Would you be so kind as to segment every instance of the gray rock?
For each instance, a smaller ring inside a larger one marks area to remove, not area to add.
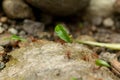
[[[91,0],[90,3],[90,4],[87,11],[89,11],[85,14],[87,14],[87,18],[91,20],[91,19],[94,20],[95,20],[99,17],[104,18],[104,17],[108,17],[112,15],[114,11],[114,7],[113,7],[116,1],[117,0]],[[96,20],[96,22],[97,22],[97,21]]]
[[[35,43],[30,43],[29,45],[16,50],[10,53],[12,55],[13,59],[11,61],[6,64],[6,68],[3,69],[0,73],[0,80],[71,80],[73,77],[84,80],[119,80],[120,78],[116,77],[110,70],[105,67],[103,67],[99,69],[94,71],[95,66],[96,66],[94,62],[96,58],[92,56],[92,54],[93,52],[84,46],[83,45],[72,43],[74,44],[68,44],[62,45],[58,43],[49,42],[40,40],[41,41],[33,42]],[[86,56],[88,60],[84,60],[84,59]]]
[[[89,3],[90,0],[24,0],[26,1],[32,5],[36,7],[41,9],[41,10],[45,12],[49,12],[55,15],[66,16],[71,15],[77,13],[81,10],[85,8]]]
[[[0,46],[4,46],[9,44],[11,41],[9,38],[12,36],[9,34],[3,34],[1,35],[0,36]]]
[[[111,31],[108,31],[104,29],[99,29],[99,31],[95,34],[94,38],[98,41],[100,42],[113,43],[120,43],[120,35],[116,33],[112,33]],[[104,36],[104,37],[103,38],[103,36]]]
[[[4,62],[0,62],[0,70],[1,70],[5,67],[5,63]]]
[[[20,18],[19,19],[27,18],[31,18],[31,16],[33,16],[31,8],[26,4],[22,1],[24,0],[3,0],[3,4],[2,2],[3,9],[7,16],[14,19]]]
[[[19,34],[21,36],[25,36],[26,35],[25,31],[20,31]]]
[[[40,34],[38,33],[43,31],[45,26],[44,25],[44,24],[40,22],[36,22],[31,20],[26,20],[28,19],[24,20],[23,27],[22,25],[23,30],[24,30],[29,34],[31,34],[35,36],[38,34]]]
[[[93,17],[91,21],[93,25],[100,25],[102,22],[102,18],[100,17],[95,17],[94,19]]]
[[[6,30],[4,28],[0,26],[0,34],[4,32]]]
[[[103,20],[103,25],[106,27],[114,27],[114,22],[112,18],[107,18]]]
[[[12,34],[17,34],[19,32],[14,28],[9,28],[8,31],[9,32]]]

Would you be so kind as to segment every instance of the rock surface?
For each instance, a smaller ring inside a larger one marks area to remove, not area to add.
[[[119,13],[120,13],[120,0],[116,0],[116,3],[114,5],[114,10]]]
[[[58,43],[50,42],[41,40],[33,43],[30,43],[30,45],[23,47],[14,51],[10,53],[12,55],[12,59],[6,64],[6,68],[3,69],[0,73],[0,80],[70,80],[74,77],[79,79],[86,80],[119,80],[120,78],[116,77],[110,70],[104,67],[101,68],[97,70],[94,70],[95,66],[96,66],[94,62],[96,58],[97,57],[93,56],[93,52],[84,46],[76,43],[62,45]]]
[[[90,6],[88,8],[88,14],[91,14],[93,16],[91,17],[96,16],[105,17],[111,15],[114,11],[114,5],[116,1],[117,0],[98,0],[100,1],[95,0],[91,0],[90,2]]]
[[[100,25],[102,20],[104,19],[102,18],[111,17],[111,14],[112,16],[115,9],[114,7],[116,0],[91,0],[90,3],[89,7],[87,8],[87,12],[85,18],[85,19],[89,21],[93,24],[96,25]]]
[[[36,7],[41,9],[42,11],[49,12],[55,15],[64,16],[66,16],[74,14],[80,11],[80,10],[85,8],[88,4],[90,0],[24,0],[26,1],[32,5]]]
[[[3,0],[2,7],[3,5],[3,9],[7,16],[14,19],[20,18],[19,19],[27,18],[31,18],[33,15],[31,8],[26,4],[22,1],[24,0]]]
[[[26,19],[26,21],[25,19],[22,27],[24,31],[25,31],[29,34],[31,34],[35,36],[38,36],[39,33],[44,31],[45,25],[43,23],[30,20]]]
[[[100,29],[99,28],[98,33],[96,33],[94,37],[97,41],[101,42],[114,43],[120,43],[120,38],[119,34],[115,33],[110,32],[112,31],[107,31],[104,29]],[[103,38],[103,36],[104,36],[104,37]]]

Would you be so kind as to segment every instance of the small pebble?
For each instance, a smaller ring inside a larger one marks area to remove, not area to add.
[[[0,47],[0,61],[2,61],[3,57],[4,56],[2,56],[5,52],[4,48],[1,46]]]
[[[0,70],[1,70],[5,67],[5,63],[1,62],[0,63]]]
[[[102,18],[100,17],[96,17],[92,19],[92,24],[95,25],[100,25],[102,22]]]
[[[0,27],[0,34],[4,32],[6,30],[2,27]]]
[[[114,22],[111,18],[107,18],[103,20],[103,25],[106,27],[110,27],[114,26]]]
[[[4,24],[0,22],[0,26],[2,26]]]
[[[5,52],[3,47],[1,45],[0,48],[0,54]]]
[[[92,26],[91,28],[93,32],[97,31],[97,30],[96,26]]]
[[[7,30],[8,29],[8,25],[6,24],[4,24],[2,25],[5,30]]]
[[[0,22],[5,23],[9,20],[8,19],[7,17],[1,17],[0,20]]]
[[[51,34],[47,32],[41,32],[36,35],[40,38],[50,38],[51,36]]]
[[[19,32],[14,28],[9,28],[8,32],[12,33],[13,34],[17,34]]]
[[[25,36],[26,35],[25,31],[20,31],[19,34],[21,36]]]

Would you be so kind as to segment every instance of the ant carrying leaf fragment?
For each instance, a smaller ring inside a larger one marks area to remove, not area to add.
[[[120,44],[118,43],[114,44],[116,43],[103,43],[90,41],[84,41],[78,40],[74,40],[70,37],[65,28],[62,24],[58,24],[55,28],[55,33],[56,33],[58,37],[61,37],[59,38],[65,41],[65,42],[69,42],[69,43],[73,42],[73,41],[81,44],[85,44],[93,46],[96,46],[108,48],[114,50],[120,50]]]
[[[70,36],[67,32],[67,31],[63,25],[62,24],[58,24],[55,28],[55,31],[57,35],[58,36],[63,40],[66,42],[67,42],[71,43],[72,41],[71,37]]]
[[[100,59],[98,59],[94,62],[96,62],[96,65],[101,66],[110,67],[108,68],[112,67],[105,61]]]
[[[18,41],[25,41],[27,40],[21,37],[16,35],[12,35],[11,37],[7,38],[8,39]]]

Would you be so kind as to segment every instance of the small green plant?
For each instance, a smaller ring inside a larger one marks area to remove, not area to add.
[[[21,37],[16,35],[12,35],[9,39],[19,41],[27,41],[25,39],[21,38]]]
[[[63,25],[62,24],[58,24],[55,28],[55,31],[57,35],[58,36],[63,40],[70,43],[72,42],[72,40],[70,36],[67,32],[67,31]]]
[[[76,41],[75,39],[74,42],[76,42],[81,44],[85,44],[95,46],[103,47],[115,50],[120,50],[120,44],[119,44],[115,43],[117,44],[113,43],[103,43],[90,41],[84,41],[78,40]],[[65,28],[62,24],[58,24],[55,28],[55,31],[57,35],[58,36],[63,40],[66,42],[73,42],[73,41],[73,40],[67,32]]]
[[[100,59],[98,59],[94,62],[96,62],[96,65],[101,66],[110,67],[108,68],[112,67],[105,61]]]

